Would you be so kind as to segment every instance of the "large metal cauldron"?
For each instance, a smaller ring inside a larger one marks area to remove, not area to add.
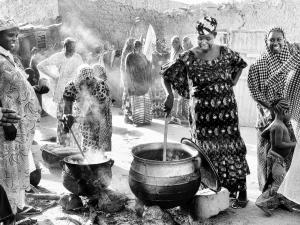
[[[162,161],[163,149],[163,143],[151,143],[135,146],[132,150],[132,154],[134,158],[129,173],[129,185],[134,195],[147,205],[158,205],[163,208],[169,208],[182,205],[191,200],[197,191],[200,185],[200,169],[201,159],[197,150],[191,146],[178,143],[167,143],[167,150],[167,161]]]
[[[112,159],[108,159],[99,161],[99,163],[90,164],[86,164],[80,163],[83,161],[83,157],[79,154],[77,155],[72,155],[64,158],[62,162],[63,174],[62,172],[63,180],[63,184],[66,189],[75,194],[87,196],[95,194],[110,185],[112,178],[112,173],[111,168],[114,162]]]

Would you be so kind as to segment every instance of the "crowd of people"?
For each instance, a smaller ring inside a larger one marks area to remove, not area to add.
[[[239,125],[237,105],[233,89],[247,64],[239,54],[228,47],[214,44],[217,33],[217,20],[211,17],[205,17],[195,26],[199,41],[195,47],[187,36],[180,40],[179,36],[174,36],[171,40],[171,52],[165,51],[161,43],[157,41],[157,48],[153,55],[151,62],[143,52],[143,41],[132,38],[127,40],[122,51],[120,63],[121,82],[123,90],[122,107],[124,122],[138,126],[150,125],[153,117],[171,116],[170,123],[181,124],[184,120],[189,124],[192,139],[208,156],[218,175],[221,185],[229,190],[232,208],[245,208],[248,202],[246,177],[251,172],[246,159],[246,146],[241,136]],[[25,192],[30,189],[29,177],[30,173],[29,159],[37,122],[41,114],[41,95],[51,91],[53,95],[53,100],[57,105],[57,144],[64,146],[75,146],[78,139],[84,152],[92,151],[111,152],[112,114],[111,109],[113,100],[107,80],[109,75],[103,65],[106,58],[89,59],[86,63],[76,51],[76,40],[70,37],[65,39],[62,51],[54,54],[40,62],[33,57],[29,68],[24,69],[17,57],[12,53],[16,45],[19,32],[17,24],[12,19],[0,19],[0,184],[0,222],[10,224],[27,213],[38,213],[39,210],[25,205]],[[277,207],[284,206],[290,210],[299,210],[300,200],[299,196],[300,179],[297,175],[300,170],[298,160],[300,156],[298,141],[300,137],[300,103],[297,91],[299,84],[300,45],[287,42],[283,29],[276,27],[266,33],[266,51],[250,68],[248,75],[248,84],[251,95],[257,104],[258,118],[256,127],[258,144],[257,151],[259,188],[261,195],[257,198],[256,205],[270,216]]]

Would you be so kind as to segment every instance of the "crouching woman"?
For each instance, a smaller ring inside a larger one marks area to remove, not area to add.
[[[68,133],[70,128],[71,128],[75,120],[79,123],[79,130],[81,134],[81,146],[84,152],[91,150],[96,151],[101,150],[106,152],[111,150],[112,123],[111,106],[111,100],[108,86],[103,78],[105,72],[103,68],[94,67],[94,69],[87,65],[83,65],[80,69],[75,79],[66,86],[64,92],[63,96],[65,104],[64,113],[63,117],[65,121],[65,128]]]

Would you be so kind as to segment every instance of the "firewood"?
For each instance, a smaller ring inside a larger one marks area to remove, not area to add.
[[[44,193],[26,193],[26,197],[34,198],[39,199],[54,200],[59,200],[61,196],[56,194]]]
[[[97,213],[96,212],[92,212],[92,214],[91,212],[89,218],[86,222],[85,225],[93,225],[96,217],[97,215]]]
[[[79,221],[71,217],[63,216],[65,217],[57,217],[54,219],[59,220],[67,220],[71,222],[76,225],[81,225],[83,224]]]

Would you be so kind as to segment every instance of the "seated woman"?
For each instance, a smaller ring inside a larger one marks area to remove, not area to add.
[[[79,122],[79,127],[82,138],[81,146],[83,151],[90,151],[88,150],[96,151],[101,149],[103,151],[111,151],[112,121],[110,92],[106,82],[100,77],[104,77],[104,74],[96,74],[99,73],[105,73],[104,70],[97,67],[97,70],[87,65],[83,65],[80,69],[74,81],[70,82],[66,87],[63,95],[65,104],[63,119],[64,117],[67,133],[72,126],[76,118],[77,122]]]

